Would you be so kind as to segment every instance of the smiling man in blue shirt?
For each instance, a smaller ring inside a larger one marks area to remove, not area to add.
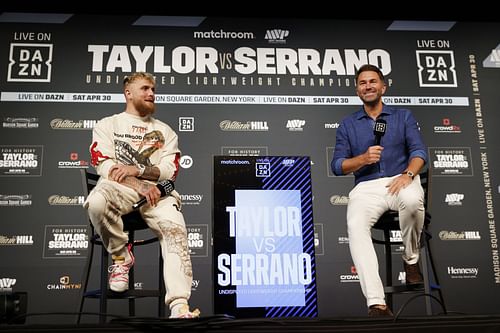
[[[358,111],[343,119],[337,131],[335,148],[331,166],[334,175],[345,175],[353,173],[355,177],[355,186],[349,194],[349,200],[347,210],[347,225],[351,255],[358,274],[362,291],[367,300],[368,316],[392,316],[392,311],[386,305],[383,285],[379,274],[377,257],[371,238],[371,228],[383,213],[389,209],[399,211],[400,223],[404,250],[403,259],[407,283],[419,283],[423,280],[418,266],[420,237],[424,220],[424,194],[418,174],[427,162],[427,150],[419,130],[417,122],[409,110],[393,108],[383,104],[382,97],[386,91],[385,79],[379,68],[372,65],[363,65],[356,73],[356,91],[364,106]],[[376,123],[383,128],[377,132],[379,136],[374,135],[374,127]]]

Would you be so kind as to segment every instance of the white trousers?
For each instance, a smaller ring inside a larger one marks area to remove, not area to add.
[[[394,177],[388,177],[362,182],[356,185],[349,194],[349,200],[347,210],[347,224],[350,250],[352,258],[358,274],[362,291],[366,298],[368,307],[375,304],[385,304],[384,288],[380,277],[378,261],[374,246],[371,237],[371,229],[382,214],[388,210],[399,211],[399,220],[404,251],[402,257],[407,264],[415,264],[419,261],[420,239],[425,216],[424,205],[424,193],[418,174],[410,185],[403,189],[396,195],[389,195],[387,186]]]
[[[180,202],[174,196],[167,196],[159,201],[156,207],[145,204],[140,209],[141,214],[147,224],[159,239],[164,265],[163,272],[166,290],[165,303],[171,307],[180,303],[187,303],[191,294],[192,274],[192,266],[189,253],[185,223],[183,216],[180,210]],[[83,207],[87,208],[92,223],[96,231],[100,236],[108,252],[112,254],[127,257],[126,246],[128,239],[128,235],[123,229],[123,223],[121,216],[132,210],[132,204],[138,201],[140,197],[135,191],[119,183],[101,178],[96,186],[89,195]]]

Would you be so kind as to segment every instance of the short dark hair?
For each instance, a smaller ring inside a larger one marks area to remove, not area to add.
[[[366,65],[362,65],[357,71],[355,75],[355,82],[357,83],[359,75],[363,72],[367,71],[371,71],[376,72],[381,80],[385,83],[385,78],[383,74],[379,68],[377,66],[369,64],[364,64]]]

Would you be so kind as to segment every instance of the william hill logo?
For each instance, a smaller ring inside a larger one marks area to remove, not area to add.
[[[340,195],[332,195],[330,198],[330,203],[333,205],[347,205],[349,200],[348,196]]]
[[[81,120],[73,121],[75,120],[57,118],[52,120],[51,119],[50,125],[52,129],[56,129],[77,130],[92,130],[97,122],[97,120]]]
[[[244,123],[239,121],[224,120],[221,121],[219,126],[222,131],[268,131],[269,129],[267,121],[248,121]]]
[[[7,245],[33,245],[34,243],[33,236],[31,235],[18,235],[8,236],[0,235],[0,246]]]
[[[69,206],[73,205],[77,205],[79,206],[83,204],[85,200],[85,196],[75,196],[71,197],[62,195],[53,195],[49,196],[48,201],[49,205],[69,205]]]
[[[439,238],[444,241],[461,240],[481,240],[481,237],[479,231],[453,231],[443,230],[439,232]]]

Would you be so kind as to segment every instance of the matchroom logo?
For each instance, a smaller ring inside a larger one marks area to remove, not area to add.
[[[457,87],[457,80],[455,66],[454,55],[453,51],[416,51],[419,81],[420,87]]]
[[[49,44],[11,43],[10,46],[9,63],[7,81],[10,82],[50,82],[51,80],[52,57],[53,45]]]

